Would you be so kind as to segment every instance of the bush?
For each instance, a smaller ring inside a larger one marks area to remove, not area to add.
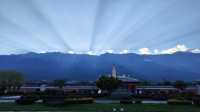
[[[123,104],[132,104],[133,103],[132,100],[120,100],[120,103]]]
[[[47,100],[43,100],[43,103],[48,106],[60,106],[64,105],[64,100],[62,99],[45,99]]]
[[[193,100],[194,105],[196,105],[200,106],[200,97],[194,97]]]
[[[142,100],[138,99],[136,99],[135,102],[135,104],[141,104],[142,102]]]
[[[37,96],[21,96],[21,98],[16,100],[15,102],[18,104],[21,104],[26,105],[35,103],[35,101],[39,100],[39,97]]]
[[[47,97],[43,99],[43,103],[48,106],[62,106],[66,104],[66,105],[73,104],[89,104],[94,102],[94,99],[92,98],[66,98],[65,100],[65,97]]]
[[[94,102],[94,99],[92,98],[68,98],[64,100],[65,104],[89,104]]]
[[[61,96],[57,97],[59,96],[45,96],[43,99],[43,103],[48,106],[60,106],[64,105],[64,98],[66,97]]]
[[[182,100],[174,99],[170,99],[169,101],[168,99],[168,104],[173,105],[188,105],[192,104],[192,102],[188,100]]]

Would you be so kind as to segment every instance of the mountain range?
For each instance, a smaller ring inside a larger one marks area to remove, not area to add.
[[[106,75],[111,74],[113,63],[116,67],[117,73],[118,75],[127,74],[133,77],[143,80],[151,80],[155,81],[166,80],[182,80],[189,81],[196,80],[200,79],[200,54],[196,53],[184,52],[178,52],[173,54],[151,55],[141,55],[132,53],[126,54],[110,54],[108,53],[97,56],[84,54],[76,54],[54,53],[30,53],[14,55],[0,55],[0,70],[15,70],[23,73],[26,79],[33,80],[51,80],[58,79],[79,80],[95,80],[101,75]]]

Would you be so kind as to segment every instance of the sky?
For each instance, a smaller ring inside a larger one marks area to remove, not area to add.
[[[200,53],[200,0],[0,0],[0,55],[9,54],[18,54],[30,52],[43,53],[49,52],[76,53],[96,55],[108,52],[109,53],[117,53],[121,54],[128,53],[151,54],[168,54],[180,51],[187,51],[189,50],[195,53]]]

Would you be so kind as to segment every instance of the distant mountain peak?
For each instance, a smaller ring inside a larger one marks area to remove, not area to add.
[[[84,54],[67,54],[57,52],[59,53],[30,53],[18,55],[0,55],[0,70],[7,70],[9,69],[18,71],[24,73],[27,79],[38,79],[42,80],[51,79],[58,79],[63,78],[71,80],[96,80],[100,74],[110,74],[111,72],[112,65],[115,64],[117,69],[118,74],[128,74],[133,75],[140,79],[155,80],[161,80],[164,78],[170,80],[178,80],[176,79],[185,80],[193,80],[200,79],[200,72],[199,68],[200,64],[200,54],[196,54],[189,52],[177,52],[173,54],[157,55],[145,55],[145,56],[132,53],[126,54],[116,54],[108,53],[97,56]]]

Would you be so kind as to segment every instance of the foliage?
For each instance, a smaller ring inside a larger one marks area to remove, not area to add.
[[[120,104],[132,104],[133,103],[132,100],[120,100]]]
[[[200,106],[200,97],[198,96],[194,97],[193,96],[193,100],[192,98],[194,105]]]
[[[64,100],[66,97],[66,96],[62,90],[47,90],[45,91],[43,96],[41,96],[41,100],[42,99],[44,104],[48,106],[60,106],[64,105]]]
[[[94,99],[92,98],[68,98],[56,96],[50,96],[52,97],[47,97],[43,99],[43,103],[48,106],[60,106],[72,104],[89,104],[94,102]]]
[[[55,96],[53,97],[47,97],[43,99],[43,103],[48,106],[60,106],[64,105],[64,97],[62,97],[56,96],[58,97]]]
[[[11,91],[11,90],[13,91],[19,89],[22,84],[24,83],[24,79],[23,74],[20,73],[15,71],[0,71],[0,86],[1,90],[4,90],[2,91],[6,90]]]
[[[112,112],[113,107],[114,108],[121,109],[119,108],[123,108],[126,110],[123,112],[200,112],[200,108],[198,106],[188,105],[175,105],[157,104],[145,104],[137,105],[139,104],[124,105],[115,103],[109,104],[101,104],[97,103],[89,104],[77,104],[66,106],[56,107],[58,106],[47,106],[39,103],[31,105],[18,105],[14,103],[0,103],[0,111],[4,112],[9,111],[24,111],[22,112],[29,111],[49,111],[66,112]]]
[[[105,76],[101,76],[97,81],[96,83],[97,87],[103,90],[105,90],[109,92],[111,92],[119,87],[119,86],[121,82],[121,81],[116,78]]]
[[[139,85],[142,86],[150,86],[151,85],[151,81],[147,80],[144,80],[140,82]]]
[[[65,100],[65,104],[90,104],[94,102],[94,99],[92,98],[68,98],[66,99]]]
[[[142,100],[140,99],[135,99],[135,104],[141,104],[142,102]]]
[[[174,99],[169,99],[168,102],[168,104],[175,105],[191,105],[192,103],[192,102],[188,100],[184,100]]]
[[[168,80],[163,80],[163,85],[168,86],[169,86],[173,84]]]
[[[180,90],[184,90],[187,86],[187,85],[184,81],[179,80],[175,81],[174,86],[174,87]]]
[[[64,86],[66,81],[64,80],[54,80],[54,85],[60,88],[61,90]]]
[[[17,104],[21,104],[26,105],[35,103],[35,100],[36,102],[39,98],[39,96],[35,95],[29,95],[25,96],[21,96],[21,98],[16,100],[16,101]]]

